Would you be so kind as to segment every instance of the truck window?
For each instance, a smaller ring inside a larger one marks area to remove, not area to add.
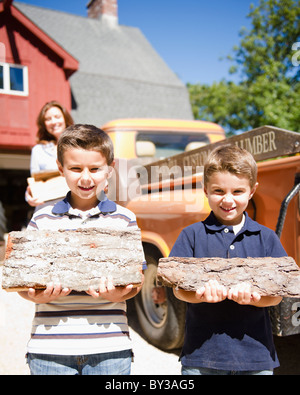
[[[210,143],[209,136],[205,133],[194,133],[181,131],[180,133],[176,132],[138,132],[136,138],[136,148],[137,156],[151,156],[157,158],[163,158],[171,156],[190,150],[195,149]]]

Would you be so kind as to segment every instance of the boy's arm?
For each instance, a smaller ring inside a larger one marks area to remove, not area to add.
[[[261,297],[260,301],[252,303],[249,303],[252,305],[256,307],[269,307],[278,305],[282,300],[282,297],[280,296],[275,297],[269,296],[265,296]]]
[[[196,298],[196,292],[192,291],[186,291],[182,289],[179,289],[173,288],[173,292],[175,297],[180,300],[189,303],[200,303],[200,300]]]

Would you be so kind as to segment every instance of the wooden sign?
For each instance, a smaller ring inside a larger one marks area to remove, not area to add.
[[[170,157],[144,166],[142,170],[138,172],[140,176],[140,182],[143,186],[157,183],[172,178],[172,179],[181,178],[201,173],[208,156],[212,150],[221,145],[234,144],[249,151],[254,157],[256,161],[260,161],[277,157],[294,154],[300,152],[300,134],[290,131],[270,126],[263,126],[247,132],[217,142],[197,149]]]
[[[36,231],[9,232],[6,254],[2,275],[2,288],[8,291],[18,291],[30,288],[43,289],[50,281],[76,291],[86,291],[91,286],[98,289],[101,277],[112,276],[114,285],[119,286],[131,284],[140,285],[142,278],[141,270],[144,259],[140,230],[129,230],[119,231],[108,229],[89,228],[88,229],[49,231],[44,230]]]

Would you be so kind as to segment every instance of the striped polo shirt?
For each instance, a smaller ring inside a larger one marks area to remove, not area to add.
[[[85,293],[73,292],[69,296],[59,298],[48,304],[36,304],[35,315],[33,321],[31,337],[28,343],[28,352],[41,354],[64,355],[83,355],[110,352],[131,349],[131,340],[129,336],[129,331],[126,312],[126,302],[113,303],[103,298],[95,299]],[[131,211],[107,199],[105,195],[98,205],[86,213],[71,207],[68,196],[54,205],[47,206],[35,212],[28,226],[28,230],[54,230],[65,229],[72,230],[80,228],[102,228],[119,229],[137,228],[136,217]]]

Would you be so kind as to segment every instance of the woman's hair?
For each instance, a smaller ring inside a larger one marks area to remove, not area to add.
[[[58,141],[57,152],[57,157],[59,162],[63,165],[63,160],[64,152],[69,149],[79,149],[92,150],[100,152],[106,159],[107,164],[111,165],[114,159],[114,149],[112,141],[110,138],[103,130],[92,125],[82,124],[77,124],[70,126],[64,130],[60,137]]]
[[[37,142],[40,143],[46,141],[55,141],[56,143],[56,138],[46,130],[45,123],[45,115],[48,110],[53,107],[56,107],[60,109],[64,117],[65,122],[67,127],[73,124],[74,124],[74,122],[70,114],[66,109],[66,108],[56,101],[50,101],[45,104],[40,111],[37,120],[38,131],[37,134]]]
[[[209,155],[205,164],[204,169],[204,185],[207,186],[209,179],[214,173],[219,172],[228,172],[234,174],[238,176],[243,176],[249,179],[250,186],[252,189],[255,185],[257,180],[257,166],[255,161],[251,153],[241,148],[236,145],[224,145],[214,149]]]

